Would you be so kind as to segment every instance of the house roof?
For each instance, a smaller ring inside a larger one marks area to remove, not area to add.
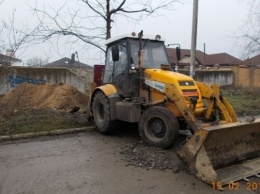
[[[6,55],[0,54],[0,63],[3,62],[1,63],[6,62],[21,62],[23,61],[14,57],[11,57]]]
[[[218,53],[216,54],[212,54],[208,55],[207,62],[207,64],[240,64],[243,62],[239,59],[238,59],[235,57],[226,53]]]
[[[170,62],[172,63],[177,62],[176,51],[176,49],[172,48],[166,48]],[[200,63],[202,64],[204,59],[204,53],[198,50],[196,50],[196,60]],[[181,49],[181,59],[185,57],[186,56],[190,56],[190,50],[188,49]]]
[[[59,67],[74,68],[93,68],[93,67],[83,63],[76,61],[73,63],[71,63],[71,59],[70,59],[66,57],[63,58],[58,60],[51,63],[44,65],[47,67]]]
[[[251,58],[244,61],[244,63],[248,65],[254,66],[258,65],[256,66],[260,66],[260,54],[258,55],[257,55]]]
[[[201,64],[205,65],[224,64],[241,64],[242,61],[241,60],[234,57],[233,56],[226,53],[208,54],[201,52],[203,51],[197,50],[196,51],[196,60]],[[167,51],[169,59],[171,63],[177,62],[176,51],[176,49],[172,48],[167,48]],[[181,49],[181,58],[183,58],[186,56],[190,56],[190,52],[192,52],[188,49]]]

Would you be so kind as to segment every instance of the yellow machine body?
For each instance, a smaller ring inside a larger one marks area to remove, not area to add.
[[[191,77],[175,72],[167,71],[159,69],[146,69],[144,72],[144,78],[153,81],[163,83],[165,87],[163,92],[151,87],[149,91],[150,99],[151,103],[158,102],[163,105],[179,118],[184,118],[195,129],[193,136],[178,150],[178,155],[196,177],[205,182],[211,184],[225,185],[235,181],[243,179],[249,176],[256,175],[260,172],[260,119],[256,119],[253,123],[243,123],[237,122],[237,117],[232,107],[224,97],[220,97],[219,89],[217,84],[211,86],[205,83],[194,81]],[[217,107],[221,110],[221,116],[219,124],[215,126],[205,122],[197,121],[202,115],[209,119],[213,112],[213,109]],[[101,90],[108,96],[114,95],[118,92],[115,86],[111,84],[107,84],[102,86],[97,87],[94,91]],[[194,108],[188,98],[191,97],[197,97],[197,102]],[[140,96],[146,98],[148,94],[147,90],[140,89]],[[207,107],[204,106],[203,99],[207,101]]]
[[[156,39],[149,43],[150,38],[142,38],[141,34],[139,38],[130,36],[123,38],[108,40],[108,48],[113,51],[118,55],[118,47],[122,48],[120,52],[125,52],[125,45],[130,43],[129,48],[133,49],[127,54],[130,62],[126,67],[127,71],[121,74],[116,74],[111,65],[114,63],[113,67],[117,68],[117,61],[120,61],[120,57],[116,56],[113,63],[109,63],[109,52],[107,52],[107,69],[104,74],[106,77],[107,83],[94,89],[92,93],[91,102],[91,107],[97,127],[103,133],[108,132],[117,120],[121,120],[131,122],[139,122],[139,132],[142,138],[140,131],[140,119],[144,124],[151,114],[154,118],[149,121],[160,123],[156,120],[165,121],[169,118],[167,122],[173,124],[172,120],[175,120],[175,127],[179,129],[178,121],[184,121],[193,134],[183,145],[178,151],[178,155],[191,171],[201,180],[210,184],[219,183],[223,185],[254,175],[259,176],[260,170],[260,118],[250,123],[243,123],[239,122],[233,108],[221,93],[218,85],[199,82],[188,76],[172,71],[165,65],[155,68],[146,67],[145,59],[149,59],[150,55],[156,63],[159,58],[157,54],[166,52],[160,41]],[[134,47],[139,42],[140,48],[138,55],[138,68],[133,67],[135,52]],[[158,138],[146,131],[151,137],[151,141],[156,143],[162,139],[160,136]],[[141,49],[142,45],[149,47],[150,43],[150,54]],[[157,132],[156,125],[145,125],[154,129],[152,130]],[[133,76],[139,83],[132,82]],[[171,130],[175,129],[166,123],[165,126],[168,126]],[[155,118],[158,111],[160,113],[157,119]],[[120,45],[115,49],[113,44]],[[129,97],[130,92],[135,93]],[[157,48],[162,48],[159,53]]]
[[[199,115],[203,113],[203,104],[202,99],[199,88],[198,87],[195,81],[190,77],[180,73],[171,71],[167,71],[160,69],[146,69],[144,72],[144,77],[149,80],[162,83],[165,84],[171,84],[176,86],[176,88],[180,94],[184,97],[193,97],[197,99],[197,101],[194,113],[196,114],[194,115]],[[150,93],[150,101],[154,102],[164,98],[166,93],[153,88],[151,88]],[[171,102],[167,100],[165,103],[165,107],[166,107],[173,112],[176,117],[183,117],[182,113],[181,112],[174,102]],[[142,95],[147,98],[147,92],[145,91],[141,91],[141,95]],[[190,101],[186,100],[185,99],[186,106],[190,107]]]

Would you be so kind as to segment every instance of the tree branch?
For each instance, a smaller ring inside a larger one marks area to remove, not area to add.
[[[91,9],[99,15],[105,20],[106,20],[106,16],[99,11],[94,8],[89,2],[88,0],[81,0],[88,5]],[[103,9],[104,10],[103,6],[101,6]],[[99,5],[101,5],[100,2]]]
[[[125,4],[126,0],[123,0],[119,6],[115,9],[113,9],[108,13],[111,15],[117,12],[123,8],[121,7]]]

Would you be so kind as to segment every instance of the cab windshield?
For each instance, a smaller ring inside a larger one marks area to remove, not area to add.
[[[166,53],[165,47],[163,42],[159,41],[155,41],[147,39],[146,40],[142,40],[142,42],[144,53],[144,68],[154,68],[159,69],[161,64],[169,64],[169,62]],[[139,40],[137,39],[131,39],[130,42],[130,53],[135,65],[137,66],[138,64],[138,58],[139,44]]]

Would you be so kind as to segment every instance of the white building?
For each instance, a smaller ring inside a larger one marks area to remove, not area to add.
[[[13,54],[13,50],[9,49],[6,50],[6,55],[0,54],[0,66],[21,66],[21,64],[22,60],[15,58]]]

